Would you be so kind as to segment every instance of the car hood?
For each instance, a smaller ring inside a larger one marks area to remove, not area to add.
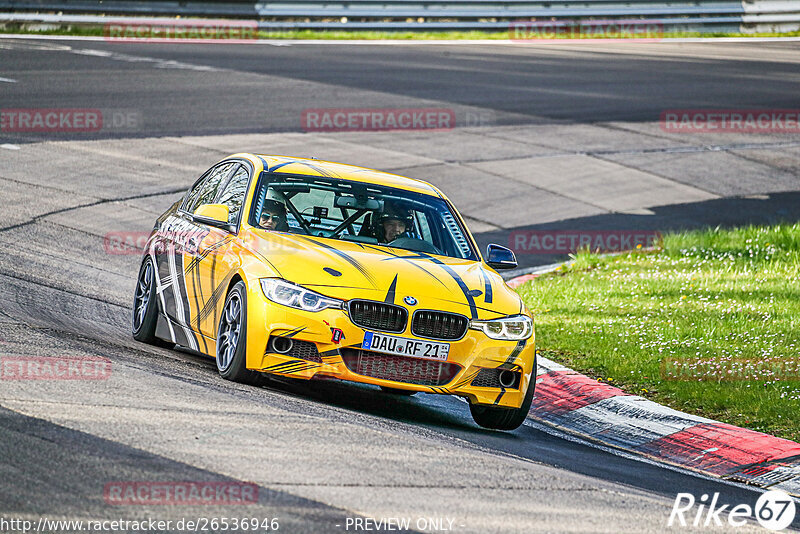
[[[485,319],[521,313],[524,305],[518,295],[506,285],[498,274],[480,262],[426,254],[402,249],[293,234],[255,230],[247,240],[246,246],[261,257],[278,276],[328,296],[345,300],[357,298],[389,302],[415,309],[436,309],[461,313],[469,317]]]

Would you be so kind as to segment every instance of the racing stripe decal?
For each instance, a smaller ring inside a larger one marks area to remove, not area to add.
[[[481,372],[479,368],[472,373],[466,376],[460,381],[453,386],[454,390],[464,386],[468,384]]]
[[[294,374],[299,373],[319,367],[319,363],[309,362],[305,362],[289,368],[284,368],[280,373],[289,374]]]
[[[306,330],[307,327],[303,326],[304,327],[299,327],[295,329],[287,331],[286,333],[281,336],[282,337],[292,338],[293,337],[305,330]]]
[[[232,277],[235,273],[232,271],[226,275],[218,286],[214,290],[208,300],[198,314],[195,323],[199,331],[200,323],[206,319],[213,311],[214,315],[214,328],[216,331],[217,322],[217,318],[216,314],[218,302],[223,298]]]
[[[211,277],[210,282],[212,287],[215,287],[217,267],[217,255],[215,255],[211,267]],[[215,335],[217,330],[218,322],[217,312],[216,301],[212,308],[213,312],[212,325],[212,331]],[[221,298],[217,294],[217,290],[212,291],[211,300],[217,299]],[[216,288],[222,287],[227,287],[227,283],[222,283]],[[222,280],[224,281],[228,280],[227,276]]]
[[[476,305],[476,310],[481,310],[493,314],[498,317],[502,315],[495,310],[488,308]],[[460,305],[464,305],[462,301],[447,299],[441,298],[441,301]]]
[[[280,278],[285,278],[277,267],[263,254],[259,251],[254,248],[248,250],[259,257],[263,261],[269,265],[271,269],[273,269]]]
[[[265,368],[264,371],[275,372],[281,372],[282,368],[293,366],[298,364],[302,362],[302,360],[298,360],[294,359],[296,360],[291,360],[278,363]]]
[[[339,349],[333,349],[320,353],[320,356],[324,364],[332,365],[341,362],[341,354]]]
[[[385,260],[401,259],[409,261],[412,264],[416,265],[408,260],[415,259],[426,259],[437,265],[445,271],[457,284],[463,294],[470,309],[471,319],[477,319],[477,310],[474,298],[471,291],[461,277],[449,266],[440,260],[431,256],[421,252],[411,255],[401,256],[392,254],[388,251],[381,251],[393,256]],[[375,247],[368,247],[377,250],[381,250]],[[419,268],[426,272],[425,269]],[[437,280],[442,282],[434,276]],[[429,275],[433,276],[430,272]]]
[[[185,278],[178,275],[178,268],[176,260],[176,250],[174,241],[170,241],[167,255],[168,263],[173,283],[172,285],[174,300],[176,308],[176,317],[188,347],[193,350],[199,350],[198,344],[193,332],[189,326],[191,320],[189,306],[185,284]],[[180,259],[182,265],[185,257],[180,254]],[[181,265],[181,271],[183,274],[183,269]]]
[[[229,236],[217,242],[212,244],[208,247],[201,253],[194,256],[192,260],[185,269],[185,273],[197,268],[202,260],[203,260],[210,254],[215,251],[219,248],[229,243],[233,239]]]
[[[202,290],[202,283],[199,274],[199,268],[191,269],[191,276],[194,299],[195,309],[200,310],[200,303],[203,299]],[[203,353],[208,354],[208,345],[205,336],[199,336],[203,344]],[[197,327],[196,331],[200,333],[200,327],[199,312],[197,316]],[[190,325],[191,323],[191,309],[189,309]]]
[[[388,304],[394,304],[395,300],[396,288],[398,279],[398,275],[396,274],[389,288],[386,296],[384,302]]]
[[[429,257],[428,259],[437,264],[444,270],[454,279],[464,295],[465,298],[470,309],[471,319],[476,319],[478,318],[476,306],[474,298],[470,292],[470,291],[463,279],[449,266],[435,258]]]
[[[311,164],[307,162],[296,162],[310,168],[318,172],[322,175],[326,177],[333,178],[337,178],[340,176],[333,172],[318,166]]]
[[[356,259],[341,251],[325,243],[320,242],[310,238],[311,237],[298,235],[296,237],[306,240],[315,245],[320,246],[332,252],[348,262],[362,274],[370,283],[373,287],[378,288],[375,279],[368,269]]]
[[[470,309],[471,319],[478,319],[477,310],[474,298],[471,292],[464,281],[451,267],[440,260],[422,252],[419,252],[412,255],[400,256],[394,256],[395,259],[404,259],[408,260],[413,259],[426,259],[437,265],[445,271],[456,283],[463,294]]]
[[[481,272],[484,279],[484,302],[487,304],[491,304],[493,299],[493,290],[491,280],[487,273],[481,268]]]
[[[504,395],[506,393],[506,389],[501,387],[501,391],[493,403],[495,405],[499,404],[499,403],[501,399]]]
[[[170,333],[170,341],[177,344],[176,337],[172,323],[166,316],[165,309],[166,311],[166,303],[165,294],[167,287],[162,280],[159,270],[158,264],[154,255],[151,250],[150,256],[155,266],[154,271],[156,286],[156,293],[159,299],[161,305],[160,310],[161,315],[163,316]]]
[[[339,177],[338,174],[308,162],[295,160],[292,160],[281,163],[270,169],[268,169],[268,172],[274,172],[281,168],[292,164],[296,164],[305,166],[314,170],[324,177],[332,178]]]
[[[517,344],[511,353],[506,361],[497,368],[500,369],[514,369],[514,362],[518,356],[524,348],[528,340],[520,340]]]
[[[408,263],[434,279],[438,282],[445,287],[447,285],[432,273],[419,265],[409,260],[408,257],[402,256],[397,255],[388,250],[383,249],[379,247],[375,247],[370,245],[365,245],[365,248],[368,248],[389,255],[390,257],[384,259],[383,261],[389,261],[397,259],[405,260]]]
[[[294,359],[270,366],[264,369],[264,371],[274,373],[291,374],[300,372],[315,368],[320,367],[320,364],[303,360]]]
[[[265,160],[261,159],[264,163],[265,169],[269,172],[274,172],[283,167],[284,167],[297,162],[293,161],[287,161],[282,163],[275,166],[270,169],[267,164]]]

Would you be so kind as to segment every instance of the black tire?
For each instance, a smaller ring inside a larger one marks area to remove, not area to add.
[[[384,393],[391,394],[401,396],[412,396],[419,392],[415,391],[401,389],[383,386],[379,386]]]
[[[240,280],[232,287],[228,293],[218,327],[216,349],[216,362],[219,373],[222,378],[236,382],[250,384],[257,384],[260,379],[260,374],[246,369],[246,344],[247,304],[245,284]]]
[[[535,367],[531,376],[527,391],[522,404],[519,408],[506,408],[482,405],[476,405],[470,404],[470,409],[472,417],[477,424],[485,428],[497,430],[514,430],[523,424],[530,410],[535,389],[536,379]]]
[[[158,315],[158,304],[156,299],[155,268],[152,260],[148,255],[140,266],[134,298],[132,322],[132,334],[135,340],[154,345],[163,345],[162,341],[155,337],[155,332]]]

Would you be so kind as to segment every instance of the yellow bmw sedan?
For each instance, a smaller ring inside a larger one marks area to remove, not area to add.
[[[462,218],[444,194],[429,183],[369,169],[318,160],[241,153],[225,159],[204,173],[179,201],[158,218],[145,248],[134,296],[132,331],[134,338],[145,343],[179,345],[215,358],[219,373],[224,379],[253,383],[262,373],[303,379],[332,378],[375,385],[392,394],[435,393],[468,398],[473,418],[482,427],[509,430],[519,427],[527,416],[535,390],[535,358],[533,317],[496,271],[517,267],[513,252],[491,244],[483,257]]]

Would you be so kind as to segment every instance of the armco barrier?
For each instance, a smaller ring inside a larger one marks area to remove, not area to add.
[[[511,21],[550,20],[625,19],[657,19],[667,31],[788,31],[800,29],[800,0],[765,0],[745,1],[711,0],[668,2],[664,0],[559,0],[555,2],[540,0],[371,0],[289,0],[274,2],[185,2],[109,0],[48,2],[38,1],[0,0],[0,23],[102,24],[112,22],[115,16],[133,15],[141,16],[222,17],[245,18],[258,21],[259,29],[391,29],[395,30],[456,29],[508,29]]]

